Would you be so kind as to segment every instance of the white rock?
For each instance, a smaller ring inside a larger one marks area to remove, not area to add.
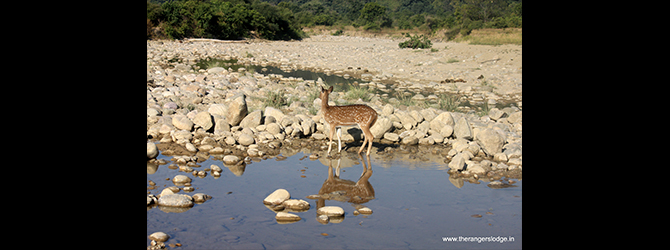
[[[278,212],[275,217],[277,221],[297,221],[301,220],[301,217],[297,216],[299,215],[292,214],[285,212]]]
[[[147,142],[147,158],[150,159],[156,158],[158,155],[158,150],[155,144],[151,142]]]
[[[459,153],[455,155],[449,163],[448,166],[449,168],[457,170],[462,170],[465,165],[465,159],[464,159],[462,154],[460,153]]]
[[[361,207],[363,208],[356,209],[362,214],[372,214],[373,212],[370,208],[366,207]]]
[[[321,215],[322,214],[329,216],[329,217],[334,216],[342,216],[344,215],[344,211],[341,207],[335,206],[326,206],[322,207],[317,210],[317,214]]]
[[[174,177],[173,180],[174,183],[190,183],[192,181],[188,176],[184,175],[178,175]]]
[[[246,146],[250,145],[254,143],[254,138],[250,135],[243,133],[241,133],[237,141],[242,145]]]
[[[290,195],[288,191],[284,189],[278,189],[266,197],[263,201],[264,204],[273,205],[271,204],[277,205],[282,203],[286,200],[290,198]]]
[[[193,206],[193,202],[191,197],[187,195],[183,194],[169,194],[167,195],[161,195],[161,196],[158,200],[158,205],[164,206],[179,207],[189,207]]]
[[[284,207],[287,208],[295,210],[307,210],[310,208],[310,204],[306,201],[301,199],[288,199],[283,202]]]
[[[168,240],[170,238],[166,233],[162,232],[155,232],[148,236],[150,238],[148,239],[154,240],[158,242],[164,242]]]
[[[238,156],[232,155],[226,155],[225,157],[224,155],[223,161],[224,163],[229,165],[233,165],[239,162],[240,160]]]
[[[191,130],[194,124],[193,123],[187,116],[183,115],[174,115],[172,118],[172,125],[179,129],[189,131]]]
[[[218,172],[222,172],[222,170],[219,166],[215,165],[211,165],[210,168],[212,171]]]

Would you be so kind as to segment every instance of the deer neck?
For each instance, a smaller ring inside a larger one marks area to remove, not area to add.
[[[322,102],[321,106],[324,111],[330,107],[328,103],[329,97],[328,95],[324,95],[326,96],[321,100]]]

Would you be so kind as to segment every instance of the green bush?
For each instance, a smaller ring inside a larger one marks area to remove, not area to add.
[[[430,48],[432,47],[432,43],[428,38],[423,35],[416,35],[412,36],[411,37],[409,33],[402,33],[407,37],[411,39],[400,43],[399,42],[399,47],[402,48],[410,48],[415,49],[420,48],[425,49]]]
[[[156,4],[147,3],[147,19],[151,20],[154,26],[161,21],[166,34],[172,39],[180,39],[190,37],[200,37],[224,39],[237,39],[251,36],[253,31],[262,38],[273,40],[280,40],[299,39],[304,36],[291,11],[285,8],[258,1],[251,3],[240,1],[231,2],[222,0],[201,1],[195,0],[186,1],[168,1],[157,7]]]

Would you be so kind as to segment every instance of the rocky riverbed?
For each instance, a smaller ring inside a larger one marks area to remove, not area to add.
[[[147,41],[147,170],[169,162],[155,159],[158,153],[173,157],[170,167],[196,176],[219,175],[221,170],[195,171],[192,167],[211,157],[219,159],[232,171],[244,171],[244,166],[254,160],[286,157],[281,154],[281,148],[311,148],[313,159],[326,158],[329,132],[320,110],[321,100],[317,98],[321,86],[329,86],[327,82],[270,76],[249,72],[243,68],[233,71],[224,67],[196,68],[196,63],[207,58],[237,59],[239,63],[276,66],[287,70],[304,69],[367,79],[372,83],[360,85],[365,88],[410,89],[428,89],[436,93],[459,93],[469,100],[493,104],[509,100],[513,105],[502,109],[492,108],[483,112],[452,112],[423,105],[406,106],[386,100],[378,94],[370,94],[369,102],[353,100],[368,105],[377,111],[379,117],[371,130],[375,139],[373,147],[376,157],[389,158],[405,158],[409,160],[442,162],[450,168],[451,180],[457,187],[463,185],[463,180],[475,182],[482,177],[491,180],[490,187],[499,189],[501,177],[521,178],[522,166],[521,55],[521,46],[512,45],[496,46],[469,45],[447,42],[433,45],[440,51],[398,49],[396,40],[375,38],[315,36],[302,41],[288,42],[211,43],[207,42]],[[175,194],[166,189],[165,195],[148,196],[146,204],[170,204],[172,210],[187,208],[210,198],[206,193],[195,197]],[[362,142],[363,132],[357,127],[342,128],[343,150],[355,153]],[[268,106],[268,97],[281,92],[290,103],[276,108]],[[330,105],[342,103],[346,93],[334,91],[330,97]],[[411,97],[416,103],[429,102],[430,98],[418,95]],[[190,182],[178,180],[175,184],[187,189]],[[334,150],[331,154],[336,158],[340,155]]]

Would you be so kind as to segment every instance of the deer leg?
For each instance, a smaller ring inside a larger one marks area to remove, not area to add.
[[[359,149],[359,154],[361,153],[365,146],[365,143],[368,142],[368,147],[366,155],[368,155],[369,156],[371,149],[372,144],[373,136],[368,126],[363,126],[365,127],[361,127],[366,137],[364,142],[362,145],[360,151]]]
[[[367,141],[368,141],[369,136],[367,130],[366,132],[366,128],[360,124],[359,125],[359,126],[365,135],[365,137],[362,145],[361,146],[361,147],[358,152],[359,155],[363,150]]]
[[[338,146],[338,153],[342,152],[341,151],[341,127],[338,127],[337,130]]]
[[[331,128],[329,132],[329,144],[328,151],[327,155],[330,156],[331,149],[332,145],[333,138],[333,134],[335,131],[335,126],[332,126],[331,124]]]

